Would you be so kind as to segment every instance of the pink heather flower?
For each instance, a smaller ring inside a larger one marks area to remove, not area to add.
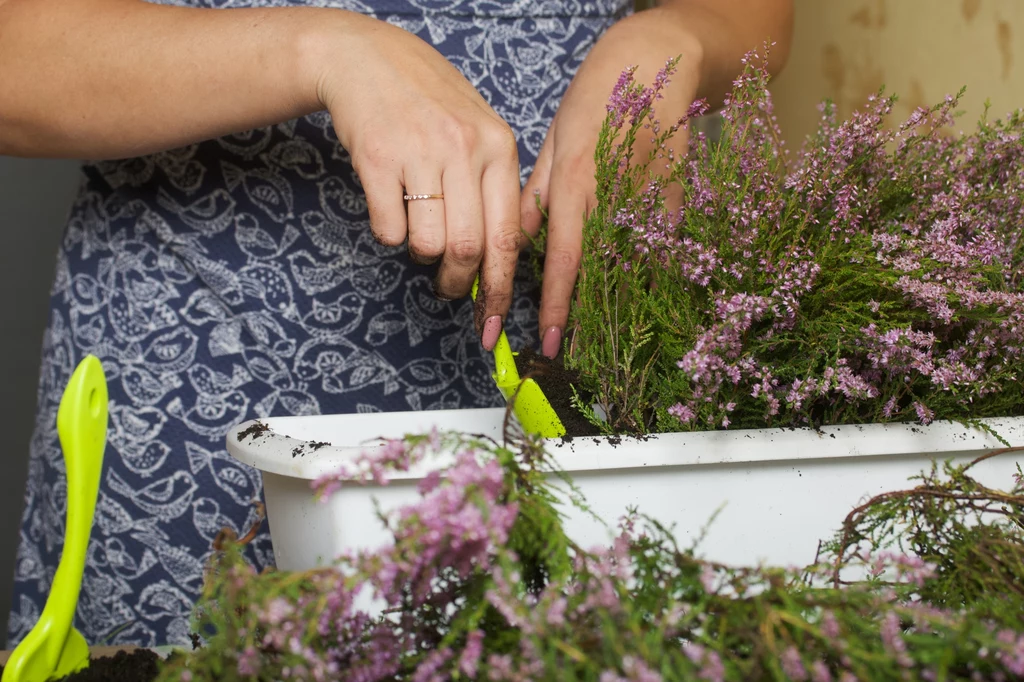
[[[936,565],[926,561],[917,556],[887,552],[881,555],[895,564],[900,578],[919,587],[923,587],[926,581],[934,576],[936,571]]]
[[[902,637],[902,632],[900,626],[899,618],[895,612],[889,611],[883,618],[880,632],[886,650],[897,658],[897,662],[903,667],[907,668],[912,667],[913,663],[907,653],[906,644]]]
[[[464,673],[469,679],[475,679],[477,675],[477,670],[483,650],[483,645],[484,633],[479,630],[475,630],[468,635],[466,644],[459,658],[458,666],[460,671]]]
[[[913,406],[918,417],[922,424],[929,424],[934,418],[934,412],[919,401],[914,401]]]
[[[657,74],[652,87],[643,87],[635,83],[634,78],[636,67],[631,66],[624,70],[613,88],[606,107],[609,117],[609,124],[614,129],[620,129],[628,117],[630,126],[636,126],[642,118],[648,114],[651,106],[656,99],[661,99],[661,92],[668,83],[676,67],[669,61]]]
[[[667,412],[671,415],[677,418],[684,424],[693,420],[696,416],[692,408],[681,403],[678,403],[667,409]]]
[[[688,119],[698,118],[705,115],[709,110],[709,104],[707,98],[702,98],[693,101],[689,107],[685,116]]]
[[[269,626],[277,626],[293,613],[294,610],[292,604],[285,597],[277,597],[268,604],[262,618]]]
[[[615,612],[621,608],[620,596],[610,575],[603,574],[599,568],[597,573],[591,575],[592,579],[588,586],[588,594],[582,605],[583,610],[602,609]]]
[[[1011,630],[1002,630],[997,636],[998,641],[1007,647],[997,653],[997,657],[1001,664],[1012,674],[1018,677],[1024,677],[1024,634],[1016,633]]]
[[[690,642],[683,643],[683,652],[693,663],[700,664],[702,663],[705,655],[705,648],[701,645]]]
[[[625,115],[632,110],[632,103],[630,99],[630,90],[634,83],[634,76],[637,66],[629,66],[622,72],[613,88],[606,108],[610,116],[610,125],[614,128],[620,128]]]
[[[456,461],[417,503],[401,508],[393,515],[395,544],[377,552],[359,557],[356,562],[370,577],[378,596],[392,605],[400,604],[407,596],[403,586],[410,585],[413,604],[419,604],[430,595],[434,579],[440,572],[451,569],[464,578],[475,568],[488,568],[496,546],[504,545],[517,514],[516,504],[498,504],[505,480],[501,464],[492,459],[481,465],[474,451],[466,450],[456,455]]]
[[[322,503],[326,503],[335,494],[341,489],[341,479],[334,474],[328,474],[314,480],[310,486],[316,490],[318,500]]]
[[[513,663],[512,656],[505,654],[490,654],[488,658],[487,663],[489,670],[489,679],[495,682],[502,682],[514,679]]]
[[[238,658],[237,671],[242,675],[254,677],[258,675],[261,667],[260,662],[260,656],[257,650],[253,646],[249,645],[242,652]]]
[[[641,660],[629,655],[623,656],[623,669],[626,675],[624,679],[628,682],[661,682],[662,678],[660,674],[652,670]]]
[[[427,656],[419,665],[413,675],[412,682],[447,682],[448,676],[441,674],[441,668],[452,658],[452,653],[450,649],[445,648],[432,651]]]
[[[546,619],[548,624],[554,626],[562,626],[565,622],[565,615],[568,603],[564,597],[558,597],[551,602],[546,613]]]
[[[834,615],[831,611],[826,610],[823,614],[820,625],[822,634],[833,643],[837,642],[840,636],[840,626]]]
[[[311,488],[316,491],[318,499],[325,501],[339,490],[344,480],[352,480],[358,482],[367,482],[372,481],[379,485],[387,485],[388,480],[387,472],[391,470],[406,471],[425,456],[427,449],[423,446],[411,447],[404,439],[390,439],[377,447],[366,450],[349,466],[337,472],[323,475],[312,481]],[[432,435],[426,444],[430,446],[437,445],[435,452],[440,449],[440,440]]]
[[[896,412],[897,404],[897,397],[892,395],[887,401],[883,407],[882,413],[883,417],[888,419]]]
[[[533,639],[524,638],[520,640],[520,655],[518,672],[521,680],[531,680],[540,678],[544,670],[544,663]]]
[[[663,622],[669,628],[673,628],[677,626],[684,616],[688,614],[691,608],[689,604],[683,603],[673,603],[669,608],[664,611]]]
[[[495,567],[492,577],[494,584],[493,589],[489,590],[485,596],[487,600],[502,616],[511,626],[516,627],[528,632],[532,631],[532,627],[529,622],[524,605],[517,599],[513,587],[519,580],[519,576],[514,574],[506,578],[503,568]]]
[[[811,682],[833,682],[832,676],[826,664],[820,660],[815,660],[811,667]]]
[[[712,650],[708,650],[701,645],[687,641],[682,647],[684,655],[694,664],[700,666],[698,673],[698,678],[707,682],[723,682],[725,678],[725,668],[718,653]]]
[[[805,682],[808,678],[808,674],[798,650],[794,647],[790,646],[780,655],[780,662],[784,672],[791,681],[795,682]]]
[[[617,671],[609,670],[604,670],[599,677],[599,682],[628,682],[627,678],[620,675]]]
[[[708,651],[705,659],[704,666],[699,674],[699,678],[708,682],[724,682],[726,672],[723,663],[717,651]]]

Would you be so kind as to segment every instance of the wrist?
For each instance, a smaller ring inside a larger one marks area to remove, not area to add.
[[[638,64],[640,72],[637,77],[650,76],[663,67],[667,60],[679,58],[677,70],[681,77],[696,85],[705,80],[707,47],[700,37],[700,33],[687,17],[680,16],[680,12],[671,7],[659,6],[634,14],[611,27],[606,37],[609,42],[621,42],[628,52],[644,56],[647,62]]]
[[[297,54],[304,99],[308,99],[316,110],[332,109],[337,98],[337,93],[344,90],[343,77],[356,66],[349,61],[354,50],[353,43],[360,34],[372,29],[377,20],[359,13],[338,9],[319,9],[312,13],[300,32],[297,41]]]

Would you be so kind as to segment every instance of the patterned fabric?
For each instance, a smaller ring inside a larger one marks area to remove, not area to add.
[[[149,645],[187,642],[190,610],[201,586],[202,567],[216,532],[225,527],[244,533],[255,520],[253,502],[262,495],[259,473],[233,462],[223,448],[229,427],[257,416],[463,408],[502,404],[490,378],[490,361],[473,333],[470,301],[440,302],[431,294],[431,269],[410,264],[404,248],[383,248],[372,239],[361,187],[325,113],[269,127],[142,158],[85,165],[57,262],[40,375],[38,407],[18,556],[9,645],[15,646],[37,620],[56,568],[63,539],[66,486],[55,422],[61,392],[76,365],[87,352],[102,359],[110,392],[110,429],[103,476],[76,623],[88,641]],[[565,87],[596,38],[628,10],[629,0],[327,0],[328,5],[372,14],[419,35],[447,55],[516,131],[525,181]],[[514,347],[536,342],[536,297],[524,272],[506,328]],[[257,567],[273,564],[272,549],[265,527],[248,552]],[[289,2],[196,0],[177,3],[221,7]]]

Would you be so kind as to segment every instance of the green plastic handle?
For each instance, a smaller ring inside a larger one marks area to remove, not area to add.
[[[56,616],[70,624],[76,609],[87,550],[93,522],[103,462],[108,422],[108,393],[102,366],[98,358],[88,354],[75,370],[65,390],[58,410],[57,427],[66,466],[67,492],[67,506],[65,540],[62,556],[46,608],[55,602]]]
[[[497,386],[506,399],[510,399],[520,384],[520,379],[515,361],[515,355],[511,348],[504,330],[502,330],[499,336],[493,352],[495,363],[495,370],[493,377]],[[477,278],[472,285],[471,296],[475,300],[478,292],[479,278]]]
[[[82,635],[73,627],[100,482],[108,421],[108,393],[101,362],[94,356],[88,355],[79,364],[66,386],[58,409],[57,428],[65,463],[67,484],[65,534],[61,556],[43,612],[35,625],[13,652],[3,672],[2,682],[40,682],[63,678],[88,665],[89,648]]]
[[[495,361],[495,369],[493,377],[498,387],[506,397],[510,398],[509,391],[514,391],[520,382],[520,378],[515,361],[515,357],[507,338],[506,334],[502,331],[493,350],[493,354]]]

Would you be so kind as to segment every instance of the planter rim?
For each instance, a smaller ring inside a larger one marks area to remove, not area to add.
[[[937,421],[927,425],[900,423],[824,426],[818,430],[790,427],[656,434],[641,439],[630,437],[579,437],[567,442],[548,440],[547,451],[566,473],[658,467],[684,467],[845,458],[931,454],[946,457],[965,452],[983,453],[1006,446],[985,430],[949,421]],[[225,441],[229,454],[239,461],[267,473],[309,480],[335,473],[369,449],[382,445],[383,439],[429,433],[432,428],[486,436],[501,442],[506,409],[490,408],[261,418],[243,422],[230,430]],[[1013,446],[1024,446],[1024,417],[979,419]],[[390,472],[391,480],[417,480],[443,463],[447,457],[441,455],[405,472]],[[259,435],[243,435],[260,421],[268,429]],[[344,434],[346,443],[338,443],[338,434]],[[772,447],[753,447],[768,442]],[[328,443],[310,447],[313,442]]]

